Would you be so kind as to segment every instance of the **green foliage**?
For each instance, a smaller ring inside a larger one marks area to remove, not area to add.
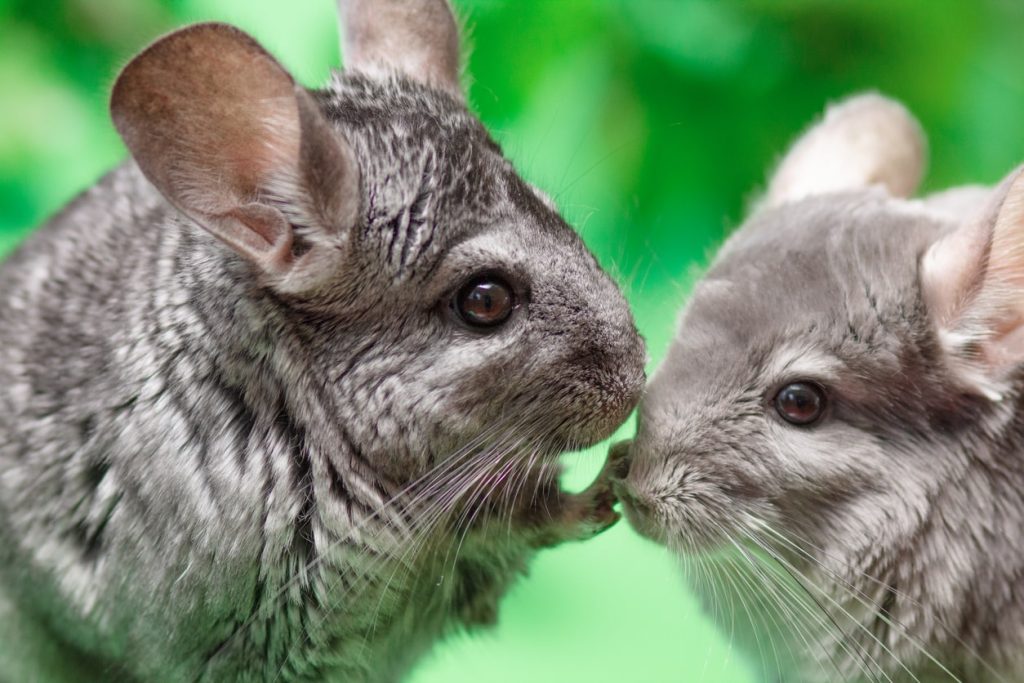
[[[472,103],[526,176],[551,193],[605,265],[626,285],[655,363],[663,353],[693,271],[743,216],[745,207],[786,145],[831,100],[866,88],[900,97],[920,117],[932,140],[932,168],[925,186],[932,189],[963,182],[992,182],[1024,159],[1024,40],[1024,5],[1010,0],[455,0],[467,27]],[[150,39],[175,26],[201,19],[228,20],[255,34],[306,84],[319,84],[339,61],[333,0],[254,3],[250,0],[0,0],[0,250],[4,250],[125,155],[105,112],[108,90],[118,66]],[[735,683],[754,679],[727,641],[701,615],[666,553],[640,540],[622,525],[593,542],[545,553],[505,605],[501,625],[493,634],[455,639],[419,668],[414,683],[470,681],[560,683],[571,681],[669,683],[697,680]],[[578,483],[594,472],[602,451],[596,448],[576,459],[571,479]]]

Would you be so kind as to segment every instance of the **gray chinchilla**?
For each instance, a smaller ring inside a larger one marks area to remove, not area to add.
[[[199,24],[161,38],[129,63],[113,88],[112,117],[133,158],[79,197],[14,253],[0,271],[0,669],[9,680],[395,681],[446,631],[494,621],[498,600],[537,548],[593,535],[616,521],[607,475],[580,495],[560,491],[555,454],[604,439],[631,412],[643,384],[644,351],[624,298],[547,198],[520,178],[462,99],[456,24],[445,0],[351,0],[342,3],[347,68],[321,90],[303,90],[251,37],[225,24]]]
[[[736,636],[762,661],[767,678],[789,681],[1024,681],[1024,174],[1018,169],[996,188],[966,187],[911,200],[924,167],[925,146],[919,127],[902,106],[877,95],[862,95],[832,108],[787,154],[751,218],[728,240],[688,302],[671,348],[644,395],[636,440],[615,450],[632,456],[622,492],[628,519],[642,533],[676,550],[690,567],[693,585],[730,628],[750,614],[749,627]]]

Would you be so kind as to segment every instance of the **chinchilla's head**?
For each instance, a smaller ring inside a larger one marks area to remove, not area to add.
[[[252,37],[221,23],[194,25],[158,40],[123,69],[113,92],[112,117],[140,169],[187,220],[220,240],[207,240],[211,255],[205,267],[225,269],[257,300],[271,302],[280,316],[251,323],[275,328],[270,336],[301,342],[269,351],[279,372],[328,411],[314,417],[322,425],[339,422],[351,447],[380,474],[405,482],[466,443],[512,433],[525,445],[556,450],[587,445],[608,435],[631,411],[642,387],[644,350],[623,296],[545,196],[520,177],[478,120],[467,109],[459,80],[459,35],[445,0],[352,0],[342,4],[344,69],[321,90],[305,90]]]
[[[1018,172],[974,205],[942,198],[910,200],[923,168],[924,144],[918,126],[902,107],[876,95],[863,95],[835,107],[787,154],[754,215],[730,238],[692,294],[666,358],[645,392],[624,495],[629,518],[639,531],[686,554],[731,546],[732,541],[781,546],[802,561],[801,552],[836,559],[837,566],[883,576],[905,559],[934,567],[933,599],[939,600],[938,586],[955,585],[974,569],[970,549],[983,542],[985,521],[1000,507],[999,494],[982,488],[1003,475],[994,455],[1012,435],[1016,399],[1015,374],[1024,358],[1024,181]],[[786,546],[782,538],[800,539],[801,551]]]

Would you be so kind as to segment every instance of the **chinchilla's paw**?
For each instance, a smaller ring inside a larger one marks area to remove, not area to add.
[[[621,514],[614,509],[617,499],[614,489],[615,482],[623,479],[628,472],[628,457],[630,442],[619,442],[610,449],[607,461],[595,481],[583,492],[574,496],[570,508],[576,513],[570,538],[577,540],[586,540],[595,536],[610,528],[621,518]]]
[[[618,479],[615,473],[620,463],[618,459],[609,459],[596,479],[585,491],[574,494],[559,492],[557,497],[532,506],[543,519],[535,528],[536,534],[531,542],[535,548],[552,547],[568,541],[585,541],[598,535],[615,525],[622,516],[614,508],[618,500],[613,488]]]
[[[621,518],[621,514],[614,509],[617,499],[613,491],[611,478],[602,476],[580,495],[577,502],[578,506],[578,516],[571,538],[575,540],[586,540],[598,535],[610,528]]]
[[[609,477],[614,480],[621,480],[625,479],[629,472],[630,464],[630,450],[632,446],[632,440],[625,440],[616,443],[609,450],[608,458],[601,475]]]

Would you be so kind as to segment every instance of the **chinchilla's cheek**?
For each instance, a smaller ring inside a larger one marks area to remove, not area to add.
[[[583,264],[588,261],[579,244],[538,235],[536,242],[549,241],[530,261],[531,267],[520,277],[532,283],[528,293],[521,294],[505,325],[492,331],[447,335],[436,342],[435,362],[425,371],[426,383],[445,390],[445,411],[452,420],[463,420],[470,430],[491,430],[552,447],[552,451],[583,448],[608,436],[631,414],[643,385],[644,345],[634,326],[626,301],[604,274],[596,270],[577,282],[562,282],[558,289],[537,283],[539,278],[552,279],[570,256],[578,255]],[[608,336],[615,336],[615,344],[604,342]],[[520,253],[529,245],[520,245]]]

